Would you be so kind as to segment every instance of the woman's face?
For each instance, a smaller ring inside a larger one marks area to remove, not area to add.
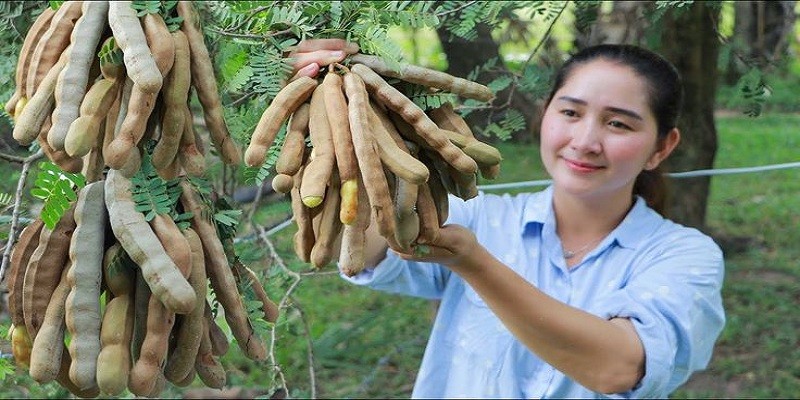
[[[545,167],[553,179],[556,190],[583,198],[596,200],[617,198],[629,201],[636,176],[645,168],[651,169],[657,166],[662,158],[654,156],[657,140],[657,123],[649,105],[648,89],[645,81],[630,68],[607,60],[598,59],[575,67],[563,86],[556,92],[544,114],[541,129],[541,155]]]

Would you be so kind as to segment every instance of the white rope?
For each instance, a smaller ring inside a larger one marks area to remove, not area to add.
[[[676,179],[706,176],[722,175],[746,173],[770,171],[783,169],[796,168],[800,167],[800,162],[793,162],[789,163],[777,164],[753,167],[730,168],[720,169],[709,169],[670,173],[665,173],[666,176]],[[539,186],[546,186],[551,184],[553,180],[540,180],[517,182],[499,184],[479,185],[478,190],[492,190],[517,188]]]
[[[800,162],[792,162],[790,163],[775,164],[753,167],[730,168],[698,170],[664,174],[667,176],[678,179],[705,176],[723,175],[745,173],[770,171],[793,168],[800,168]],[[507,189],[538,186],[546,186],[551,184],[553,180],[538,180],[486,185],[478,185],[478,190],[488,190]],[[294,219],[290,218],[267,231],[265,236],[270,236],[285,228],[291,224]]]

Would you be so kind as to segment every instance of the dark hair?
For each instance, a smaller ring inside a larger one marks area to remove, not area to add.
[[[649,91],[649,105],[656,119],[658,140],[663,141],[669,132],[676,126],[683,99],[683,86],[681,77],[674,65],[658,54],[638,46],[619,44],[603,44],[589,47],[579,51],[563,64],[555,77],[554,83],[546,104],[550,103],[555,94],[564,84],[576,67],[595,60],[600,59],[616,62],[630,68],[647,82]],[[667,193],[666,184],[659,168],[642,171],[636,179],[633,192],[643,197],[649,205],[661,214],[665,214]]]

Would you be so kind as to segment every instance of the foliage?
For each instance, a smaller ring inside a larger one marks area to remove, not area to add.
[[[30,193],[34,197],[44,201],[44,205],[39,215],[47,228],[53,229],[62,216],[70,206],[71,203],[77,200],[77,193],[86,183],[85,178],[79,173],[70,173],[62,171],[59,167],[48,161],[39,163],[39,172]]]
[[[141,167],[131,179],[131,191],[133,200],[136,204],[135,209],[143,214],[146,221],[150,221],[158,214],[168,215],[176,219],[185,219],[185,217],[178,218],[177,206],[181,194],[180,179],[178,178],[167,181],[160,177],[152,163],[151,150],[143,151]],[[150,141],[146,147],[151,149],[155,146],[155,141]]]
[[[161,15],[170,32],[173,32],[179,29],[182,22],[183,18],[176,15],[176,7],[178,2],[175,0],[166,1],[140,0],[131,1],[131,7],[137,10],[137,16],[141,17],[147,14],[157,14]]]

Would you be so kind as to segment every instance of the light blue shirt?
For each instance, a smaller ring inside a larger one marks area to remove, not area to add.
[[[645,375],[632,391],[610,396],[623,398],[666,397],[687,380],[693,372],[706,367],[725,320],[721,299],[724,265],[722,251],[710,238],[695,229],[682,226],[663,218],[638,198],[624,220],[576,266],[567,269],[556,232],[552,203],[552,186],[543,191],[512,196],[482,194],[466,202],[451,196],[448,223],[464,225],[475,233],[479,242],[498,259],[539,289],[565,303],[603,318],[626,317],[632,321],[644,346],[646,360]],[[438,311],[412,394],[413,398],[584,398],[607,397],[587,389],[544,362],[511,334],[470,286],[442,265],[404,261],[389,251],[385,260],[373,269],[367,269],[352,278],[343,277],[354,283],[389,292],[441,300]]]

